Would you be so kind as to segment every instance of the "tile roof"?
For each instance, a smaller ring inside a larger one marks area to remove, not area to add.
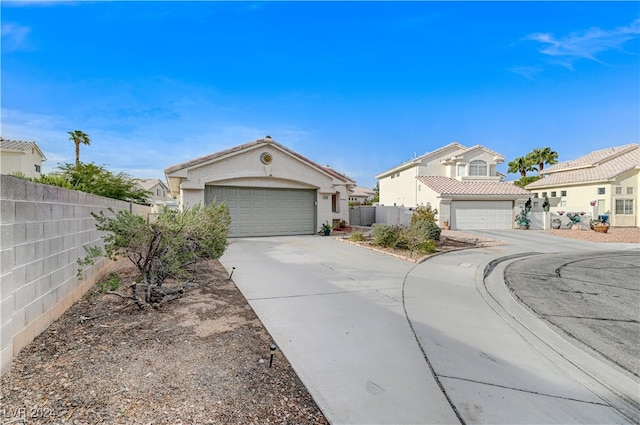
[[[453,142],[444,146],[432,151],[426,153],[420,156],[411,159],[378,174],[375,178],[380,178],[397,170],[400,170],[404,168],[407,168],[414,164],[418,164],[427,157],[436,155],[441,153],[451,148],[457,148],[456,152],[460,151],[464,151],[469,148],[462,145],[457,142]]]
[[[469,147],[463,146],[457,142],[453,142],[442,147],[419,156],[380,173],[375,176],[378,179],[382,178],[389,174],[402,170],[421,163],[426,158],[440,155],[452,148],[457,148],[455,150],[445,156],[442,157],[442,160],[447,161],[476,149],[481,149],[498,158],[498,160],[504,161],[504,156],[479,144]]]
[[[267,135],[266,137],[221,151],[197,158],[183,163],[168,167],[163,172],[167,175],[183,169],[193,167],[233,153],[238,152],[263,144],[271,144],[299,159],[313,166],[322,170],[328,174],[348,184],[355,184],[355,181],[345,175],[334,170],[328,166],[322,166],[297,153],[278,143]]]
[[[476,149],[481,149],[487,152],[488,153],[500,158],[504,159],[503,155],[500,154],[496,152],[481,145],[478,144],[471,147],[464,147],[450,154],[446,159],[452,159],[459,156],[463,155],[466,153]]]
[[[514,195],[529,196],[530,192],[517,186],[512,182],[493,181],[489,182],[460,181],[452,178],[437,176],[420,176],[416,178],[430,188],[441,195]]]
[[[375,191],[364,187],[356,186],[358,187],[355,187],[351,190],[350,195],[355,196],[364,196],[366,197],[375,195]]]
[[[148,191],[156,185],[159,184],[162,186],[166,187],[166,185],[163,181],[159,179],[155,179],[151,178],[152,179],[137,179],[140,185],[143,189]]]
[[[0,137],[0,149],[12,150],[27,151],[28,149],[35,148],[46,161],[46,158],[36,143],[32,141],[11,140]]]
[[[526,186],[530,189],[570,184],[604,181],[612,180],[617,176],[640,166],[640,144],[630,144],[596,151],[574,160],[562,162],[543,170],[543,178]]]

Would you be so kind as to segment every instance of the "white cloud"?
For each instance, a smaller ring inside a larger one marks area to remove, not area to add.
[[[600,62],[597,56],[600,53],[611,50],[621,50],[623,46],[626,42],[637,38],[640,33],[640,19],[637,19],[629,25],[620,27],[610,30],[605,30],[598,28],[592,28],[582,33],[572,33],[566,36],[556,37],[552,34],[548,33],[538,33],[530,34],[526,39],[541,43],[545,46],[539,50],[543,54],[555,58],[556,62],[565,66],[570,67],[576,60],[583,59],[587,59]]]
[[[5,51],[14,51],[23,49],[27,47],[27,39],[31,30],[28,26],[23,26],[13,23],[3,23],[1,27],[1,31],[2,49]]]
[[[519,67],[514,67],[507,69],[510,71],[530,80],[533,80],[537,76],[543,71],[540,67],[521,66]]]

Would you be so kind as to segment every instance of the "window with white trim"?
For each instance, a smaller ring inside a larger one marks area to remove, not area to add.
[[[553,198],[554,198],[556,197],[557,193],[556,191],[552,191],[550,196]]]
[[[485,176],[488,174],[487,169],[488,169],[487,164],[485,161],[479,160],[475,160],[470,162],[469,167],[469,175],[472,176]]]
[[[619,186],[616,186],[615,189],[615,195],[622,195],[623,193],[623,187]]]
[[[634,193],[634,188],[632,187],[627,187],[626,190],[626,194],[629,195],[633,195]]]
[[[605,193],[605,188],[603,187],[601,187],[597,189],[597,194],[600,195],[604,195]]]
[[[633,215],[633,199],[616,199],[615,202],[615,214],[626,215]]]
[[[560,197],[561,195],[561,197],[565,197],[567,196],[567,192],[566,190],[562,190],[561,193]]]

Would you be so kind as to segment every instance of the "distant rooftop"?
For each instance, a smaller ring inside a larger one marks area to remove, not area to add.
[[[11,140],[0,137],[0,149],[5,150],[14,150],[21,151],[25,152],[32,148],[37,150],[46,161],[46,158],[36,143],[32,141]]]

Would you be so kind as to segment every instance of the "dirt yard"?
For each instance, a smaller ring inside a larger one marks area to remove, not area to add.
[[[218,261],[209,261],[200,265],[195,283],[182,298],[166,305],[160,310],[141,310],[135,306],[126,307],[124,299],[111,295],[89,293],[18,354],[10,370],[2,377],[1,424],[327,424],[326,420],[280,350],[275,351],[272,367],[269,368],[272,339]],[[126,278],[134,275],[134,269],[124,260],[115,270]]]

